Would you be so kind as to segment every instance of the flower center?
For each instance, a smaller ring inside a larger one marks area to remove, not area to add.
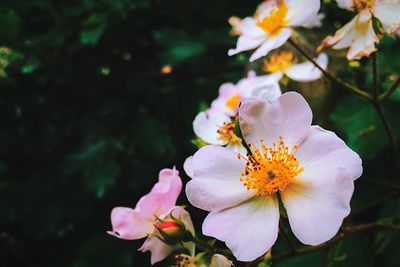
[[[241,145],[242,141],[243,140],[234,133],[235,126],[235,122],[224,122],[223,126],[220,127],[217,132],[220,134],[220,138],[219,139],[225,142],[233,144]]]
[[[171,266],[176,267],[196,267],[195,260],[195,258],[187,255],[185,254],[177,254],[179,255],[175,255],[174,260],[174,264]]]
[[[357,11],[361,11],[365,9],[372,9],[374,4],[375,0],[354,0],[354,6]]]
[[[264,62],[264,68],[263,66],[264,71],[269,72],[282,72],[292,65],[293,60],[294,56],[292,52],[288,51],[281,51],[283,52],[276,53],[267,61]]]
[[[270,35],[275,35],[279,34],[282,28],[286,26],[287,21],[285,20],[288,10],[286,3],[283,0],[275,9],[271,11],[269,15],[265,17],[261,20],[257,21],[256,25],[263,29],[264,31]]]
[[[289,147],[285,146],[282,135],[281,137],[280,135],[278,147],[274,142],[271,147],[266,147],[261,140],[261,151],[252,146],[253,154],[247,156],[247,162],[244,171],[241,176],[241,181],[248,190],[252,189],[257,190],[256,196],[270,195],[279,191],[283,191],[290,182],[305,169],[300,167],[299,162],[294,155],[298,148],[297,146],[294,146],[290,152]]]
[[[240,101],[240,99],[239,95],[235,95],[231,97],[227,100],[226,105],[229,109],[234,110],[235,110],[235,109],[238,105]]]

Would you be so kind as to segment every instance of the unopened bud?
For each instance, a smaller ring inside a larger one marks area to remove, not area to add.
[[[176,220],[164,220],[154,226],[159,230],[160,234],[163,242],[170,245],[175,245],[183,241],[184,241],[186,234],[187,231],[184,224],[180,221]]]

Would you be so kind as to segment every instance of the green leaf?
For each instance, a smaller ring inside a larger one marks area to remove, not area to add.
[[[85,45],[96,45],[102,35],[106,27],[105,23],[95,28],[91,29],[87,29],[82,31],[80,37],[81,43]]]
[[[367,158],[371,158],[381,151],[388,143],[385,131],[379,118],[375,110],[367,103],[353,97],[347,97],[338,103],[337,107],[331,116],[331,118],[337,128],[345,134],[346,143],[353,149],[362,156]],[[386,114],[394,131],[394,135],[400,133],[400,117],[396,115],[398,109],[395,103],[387,101],[384,107]]]
[[[365,236],[361,235],[354,235],[348,237],[337,244],[331,251],[329,258],[329,267],[345,267],[349,266],[356,267],[370,267],[374,266],[371,253],[368,248],[368,240]]]
[[[106,192],[111,186],[115,184],[116,180],[119,175],[121,171],[120,166],[116,163],[112,161],[109,161],[104,163],[99,163],[91,165],[85,170],[84,179],[86,185],[88,189],[94,191],[98,198],[102,198]]]

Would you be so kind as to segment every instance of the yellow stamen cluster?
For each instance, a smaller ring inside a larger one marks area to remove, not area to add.
[[[298,148],[297,146],[294,146],[290,152],[289,149],[284,143],[282,135],[279,138],[279,144],[273,143],[271,147],[266,147],[261,140],[261,151],[255,147],[251,146],[253,154],[247,156],[247,162],[244,171],[241,176],[241,181],[248,190],[257,190],[256,196],[270,195],[279,191],[283,191],[290,182],[305,169],[299,166],[299,162],[294,155]]]
[[[269,15],[265,17],[261,20],[257,21],[256,25],[263,29],[265,32],[272,36],[276,35],[280,33],[281,29],[285,27],[287,23],[286,18],[286,16],[288,12],[288,8],[285,2],[284,1],[278,5],[275,9],[271,11]]]
[[[264,65],[263,70],[267,72],[282,72],[292,65],[293,63],[294,56],[292,52],[288,51],[280,51],[282,52],[275,53],[269,60],[264,62]]]
[[[354,7],[357,11],[361,11],[365,9],[372,9],[374,5],[375,0],[354,0]]]
[[[220,140],[221,140],[228,143],[233,144],[241,145],[242,141],[242,139],[235,134],[234,131],[235,127],[235,123],[233,122],[224,122],[223,126],[220,127],[217,132],[220,134]]]
[[[195,260],[195,258],[191,256],[184,254],[177,254],[179,255],[175,255],[174,260],[174,264],[171,266],[176,267],[196,267]]]
[[[227,100],[226,105],[229,109],[234,110],[235,110],[235,109],[238,105],[240,101],[240,97],[239,95],[235,95],[231,97]]]

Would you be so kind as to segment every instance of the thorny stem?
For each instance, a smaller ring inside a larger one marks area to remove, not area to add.
[[[331,81],[352,92],[352,93],[369,102],[371,101],[371,98],[368,93],[365,92],[341,80],[334,76],[323,68],[305,51],[294,41],[291,39],[289,39],[288,42],[289,43],[301,54],[323,73],[325,77]]]
[[[357,225],[349,227],[342,227],[341,232],[337,234],[334,238],[320,245],[312,247],[307,247],[294,251],[279,253],[281,254],[272,255],[271,261],[276,261],[284,259],[291,258],[297,256],[311,253],[330,248],[346,237],[350,235],[380,227],[381,228],[388,230],[396,231],[400,231],[400,225],[391,225],[381,224],[376,222],[374,223],[370,223]],[[261,256],[252,263],[255,265],[263,261],[265,256]]]
[[[397,77],[396,79],[389,88],[388,90],[380,95],[379,94],[378,101],[380,102],[382,101],[391,95],[397,88],[400,83],[400,77]]]

